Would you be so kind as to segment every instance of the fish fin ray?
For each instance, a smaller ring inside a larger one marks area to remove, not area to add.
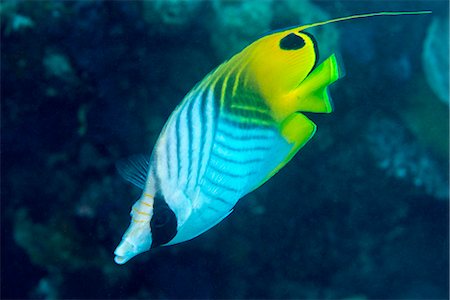
[[[329,113],[333,111],[333,106],[331,98],[328,92],[328,86],[343,76],[343,68],[341,67],[335,54],[334,54],[329,57],[313,70],[299,86],[290,93],[289,98],[292,103],[291,110],[304,112],[325,113]]]
[[[140,188],[143,190],[146,184],[147,175],[150,163],[147,155],[140,154],[142,155],[135,155],[125,159],[120,160],[116,163],[116,167],[118,171],[122,178]]]
[[[274,175],[290,161],[294,156],[312,137],[316,131],[316,124],[309,119],[303,114],[299,113],[294,113],[285,120],[281,125],[280,132],[283,137],[291,146],[291,147],[282,161],[271,170],[268,174],[255,188],[255,189],[263,184],[268,180]]]
[[[194,223],[194,227],[191,222],[189,228],[186,224],[179,229],[178,235],[172,240],[168,243],[163,246],[165,246],[177,244],[186,241],[193,239],[199,236],[210,229],[215,226],[227,217],[233,212],[233,209],[228,210],[230,211],[225,212],[222,216],[218,218],[213,220],[209,220],[206,224],[202,224],[202,229],[198,230],[198,226],[196,227],[198,224]],[[198,222],[205,222],[197,215]]]

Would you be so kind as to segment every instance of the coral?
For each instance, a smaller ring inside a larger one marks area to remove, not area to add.
[[[67,56],[61,53],[52,52],[48,52],[43,59],[43,64],[45,68],[47,73],[52,76],[60,77],[61,78],[74,76],[72,67],[70,62]]]
[[[446,168],[432,156],[412,138],[410,133],[399,123],[392,119],[384,118],[378,118],[371,121],[366,137],[370,145],[370,149],[376,160],[379,168],[385,171],[390,176],[407,181],[419,188],[421,188],[429,195],[441,199],[448,199],[449,195],[449,185],[448,176],[445,175]]]
[[[12,34],[16,32],[20,32],[35,26],[35,22],[29,17],[19,13],[19,9],[20,1],[2,1],[0,4],[0,19],[2,23],[2,26],[5,26],[5,34],[8,35]]]
[[[404,124],[415,136],[418,142],[445,161],[448,161],[449,149],[449,115],[448,104],[439,100],[427,83],[424,74],[422,73],[409,82],[408,92],[401,101],[405,104],[398,109],[397,113],[401,118]]]
[[[213,7],[215,14],[211,28],[211,43],[217,56],[221,60],[226,59],[230,57],[241,50],[260,35],[270,30],[270,25],[272,18],[272,1],[246,0],[248,1],[219,1],[213,1]]]
[[[80,258],[79,247],[79,240],[76,233],[72,231],[68,225],[52,219],[51,224],[39,224],[34,222],[30,219],[26,210],[19,210],[16,214],[14,232],[14,238],[17,244],[27,251],[33,263],[50,269],[63,267],[71,269],[79,267],[83,262]]]
[[[433,91],[438,97],[438,98],[449,106],[449,72],[450,68],[449,55],[449,19],[442,17],[436,17],[429,26],[427,32],[427,36],[424,42],[422,56],[422,63],[425,73],[427,81]]]
[[[39,299],[57,299],[61,298],[59,295],[57,285],[61,283],[61,276],[54,276],[51,278],[45,277],[41,279],[35,288],[32,292],[32,298]]]
[[[145,20],[150,24],[160,26],[157,31],[164,32],[172,31],[177,28],[181,28],[184,26],[189,25],[195,18],[203,1],[168,0],[155,0],[153,1],[143,1],[143,15]],[[175,34],[178,32],[172,32]]]

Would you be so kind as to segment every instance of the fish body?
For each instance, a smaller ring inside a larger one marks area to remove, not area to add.
[[[259,186],[283,165],[291,151],[296,151],[315,133],[315,125],[303,115],[297,114],[295,119],[298,136],[291,140],[283,133],[283,127],[290,127],[282,123],[289,119],[284,115],[276,116],[269,102],[264,98],[255,78],[245,72],[246,65],[241,62],[243,58],[238,56],[227,63],[221,66],[198,85],[173,112],[157,141],[150,166],[148,194],[164,196],[169,206],[174,208],[179,223],[184,223],[178,230],[178,234],[167,244],[175,244],[195,237],[212,227],[229,214],[239,199]],[[331,63],[333,77],[328,78],[330,83],[338,78],[337,64]]]
[[[301,112],[330,113],[333,108],[327,87],[343,75],[334,54],[319,64],[317,46],[313,36],[303,31],[315,24],[283,30],[266,35],[254,42],[210,73],[190,91],[170,116],[157,141],[150,160],[143,159],[126,164],[120,168],[123,177],[143,188],[142,196],[133,206],[131,213],[131,223],[115,253],[117,263],[122,264],[138,254],[160,245],[171,245],[194,238],[214,226],[230,214],[238,200],[264,183],[283,167],[314,135],[317,126]]]

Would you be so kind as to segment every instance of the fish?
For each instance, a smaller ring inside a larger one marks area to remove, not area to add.
[[[184,98],[171,114],[161,132],[150,157],[138,156],[118,164],[119,173],[127,180],[142,189],[142,194],[132,207],[130,224],[114,252],[116,264],[123,264],[139,254],[157,247],[177,244],[197,237],[229,216],[239,199],[261,186],[289,162],[294,156],[316,134],[316,125],[304,113],[332,113],[333,106],[328,87],[343,76],[342,65],[334,52],[320,63],[316,39],[305,30],[330,23],[366,17],[431,13],[427,11],[414,12],[382,12],[354,15],[306,25],[292,27],[270,32],[252,43],[204,77]]]

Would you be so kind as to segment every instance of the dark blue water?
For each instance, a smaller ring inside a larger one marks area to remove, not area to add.
[[[182,298],[262,298],[329,299],[344,298],[449,299],[449,229],[448,32],[448,1],[293,1],[204,1],[198,2],[176,1],[1,1],[1,298],[73,299],[111,298],[115,299]],[[406,10],[433,10],[431,15],[370,18],[329,25],[311,30],[317,41],[322,60],[332,53],[338,53],[347,75],[330,88],[336,110],[330,115],[308,115],[319,126],[316,135],[286,167],[259,189],[239,201],[233,213],[220,224],[194,240],[175,246],[159,248],[143,254],[122,266],[115,265],[113,252],[129,222],[129,210],[141,192],[120,179],[115,167],[116,161],[135,154],[149,154],[168,116],[187,92],[213,68],[269,30],[365,12]]]

